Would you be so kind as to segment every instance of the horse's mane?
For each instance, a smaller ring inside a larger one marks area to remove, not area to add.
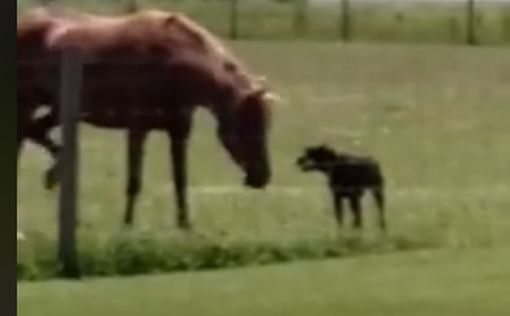
[[[249,83],[250,87],[254,89],[260,88],[260,82],[259,78],[251,74],[247,68],[218,38],[205,28],[182,13],[171,13],[168,19],[164,29],[165,32],[174,32],[176,31],[182,34],[185,38],[193,40],[196,47],[206,53],[221,59],[226,70],[233,72],[240,76]],[[161,16],[164,12],[156,10],[141,10],[134,14],[139,16],[141,18],[153,16]]]
[[[219,39],[206,29],[194,21],[189,18],[185,15],[181,13],[176,13],[178,14],[173,15],[173,24],[171,24],[180,30],[182,32],[195,39],[197,44],[201,45],[204,49],[216,54],[224,58],[237,67],[237,69],[242,70],[244,66],[231,52],[226,46],[221,43]]]

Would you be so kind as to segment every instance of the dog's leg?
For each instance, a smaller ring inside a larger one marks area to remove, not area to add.
[[[382,186],[375,186],[377,187],[372,187],[371,190],[373,196],[379,211],[379,225],[381,230],[385,231],[386,229],[385,208],[385,203],[384,190]]]
[[[351,210],[353,214],[353,227],[357,229],[361,229],[363,225],[362,220],[362,216],[361,212],[362,212],[360,200],[362,195],[357,192],[355,193],[351,193],[348,198],[349,200]]]
[[[333,197],[334,205],[334,212],[337,223],[339,227],[343,227],[343,204],[342,197],[341,193],[337,192],[333,189],[331,191]]]

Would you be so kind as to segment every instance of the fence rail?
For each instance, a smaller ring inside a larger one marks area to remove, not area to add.
[[[471,45],[502,44],[510,44],[510,0],[336,0],[151,0],[87,0],[18,0],[18,7],[22,9],[40,2],[50,2],[54,5],[77,8],[92,12],[109,14],[131,11],[141,8],[157,7],[166,10],[183,12],[205,25],[208,29],[221,36],[234,39],[278,39],[285,40],[293,38],[354,41],[386,41],[462,43]]]

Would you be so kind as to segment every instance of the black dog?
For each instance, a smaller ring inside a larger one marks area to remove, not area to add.
[[[340,226],[343,224],[343,199],[347,199],[353,214],[353,226],[356,228],[362,228],[362,213],[361,199],[366,189],[371,191],[379,210],[379,225],[382,230],[385,230],[386,226],[384,211],[384,180],[379,163],[370,157],[364,157],[343,153],[338,153],[326,145],[307,147],[304,154],[297,159],[297,165],[304,171],[319,171],[324,173],[328,177],[330,189],[332,193],[334,202],[336,220]]]

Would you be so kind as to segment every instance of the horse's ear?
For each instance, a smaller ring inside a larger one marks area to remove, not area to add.
[[[273,102],[282,102],[285,100],[279,95],[274,93],[268,92],[266,92],[264,96],[264,98],[266,101]]]
[[[170,14],[169,16],[165,18],[163,22],[164,24],[164,26],[170,26],[174,24],[178,20],[178,16],[175,14]]]
[[[245,102],[250,103],[255,102],[259,102],[263,99],[264,99],[267,92],[265,89],[261,88],[260,88],[258,89],[257,89],[248,93],[245,98]]]

